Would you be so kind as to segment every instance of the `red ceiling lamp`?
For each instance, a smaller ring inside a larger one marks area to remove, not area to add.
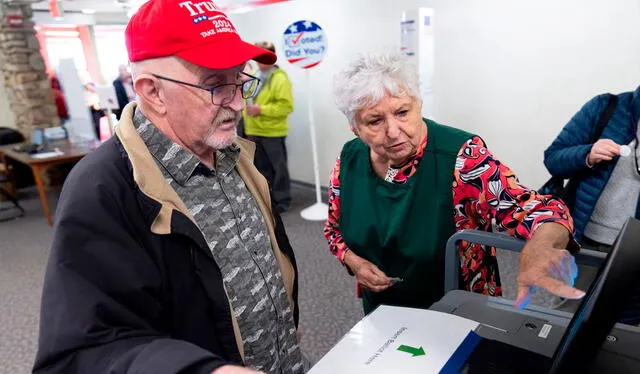
[[[62,4],[61,0],[49,0],[49,10],[52,17],[57,20],[61,19],[63,15],[64,10],[63,12]]]

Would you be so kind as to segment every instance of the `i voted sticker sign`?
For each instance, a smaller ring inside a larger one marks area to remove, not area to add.
[[[326,36],[322,28],[317,24],[311,21],[305,20],[300,20],[290,25],[284,32],[284,46],[283,50],[286,58],[290,63],[304,69],[308,69],[318,65],[324,59],[327,49],[327,41]]]

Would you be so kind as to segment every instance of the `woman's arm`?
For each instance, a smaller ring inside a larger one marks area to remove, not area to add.
[[[330,181],[329,192],[329,212],[327,221],[325,225],[324,234],[329,244],[329,249],[346,267],[351,274],[355,275],[358,285],[375,292],[383,291],[392,285],[391,280],[374,264],[350,251],[343,239],[340,229],[339,223],[340,219],[340,183],[339,179],[340,169],[340,159],[338,158],[333,169]]]
[[[529,240],[537,227],[544,223],[555,222],[565,227],[569,233],[573,233],[573,222],[564,202],[549,195],[542,195],[520,184],[517,177],[509,167],[495,158],[480,137],[474,137],[466,142],[460,149],[456,165],[454,187],[453,191],[454,195],[455,219],[457,229],[470,228],[492,228],[524,240]]]
[[[570,177],[574,174],[588,170],[587,157],[592,147],[590,138],[599,116],[607,104],[608,99],[608,95],[600,95],[587,102],[571,119],[564,127],[558,136],[544,152],[544,163],[551,175],[566,178]]]
[[[520,184],[514,173],[505,165],[495,158],[478,136],[465,143],[459,152],[455,170],[455,176],[453,192],[454,198],[456,229],[470,228],[488,231],[495,230],[505,232],[512,236],[528,241],[521,254],[518,278],[518,295],[515,306],[524,307],[529,301],[532,290],[536,287],[542,287],[555,294],[567,298],[575,299],[584,296],[584,292],[570,287],[577,273],[574,259],[565,248],[580,248],[573,238],[573,222],[564,203],[547,195],[542,195]]]
[[[349,249],[344,241],[340,232],[340,228],[339,224],[340,218],[340,182],[339,178],[340,170],[340,158],[338,158],[331,173],[330,182],[328,192],[328,203],[329,207],[328,218],[325,225],[324,231],[324,235],[328,242],[331,253],[337,257],[340,261],[344,263],[344,258],[346,253]]]

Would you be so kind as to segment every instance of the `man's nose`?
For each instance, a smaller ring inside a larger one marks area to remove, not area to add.
[[[242,96],[242,89],[240,86],[235,92],[232,101],[226,105],[228,107],[233,110],[237,112],[242,111],[242,110],[244,106],[244,100]]]

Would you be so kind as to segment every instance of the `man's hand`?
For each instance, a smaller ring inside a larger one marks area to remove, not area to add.
[[[261,111],[261,109],[260,105],[255,104],[253,105],[247,105],[246,110],[247,115],[251,117],[255,117],[260,115]]]
[[[519,259],[519,273],[517,277],[518,293],[514,306],[519,309],[525,308],[530,301],[532,293],[537,287],[541,287],[556,295],[569,299],[579,299],[585,296],[584,292],[572,287],[577,274],[577,267],[574,257],[566,250],[560,248],[566,248],[569,238],[569,233],[564,226],[554,223],[546,223],[538,227],[531,239],[524,247]]]
[[[355,254],[351,251],[347,251],[344,258],[344,262],[351,270],[354,273],[359,284],[366,289],[375,292],[379,292],[385,290],[393,284],[389,278],[374,264]]]
[[[612,160],[614,156],[620,155],[620,145],[609,139],[600,139],[593,145],[587,159],[589,166],[594,166],[599,163],[603,161],[608,161]]]
[[[255,371],[244,367],[231,365],[225,365],[213,371],[211,374],[264,374],[264,372],[259,371]]]

